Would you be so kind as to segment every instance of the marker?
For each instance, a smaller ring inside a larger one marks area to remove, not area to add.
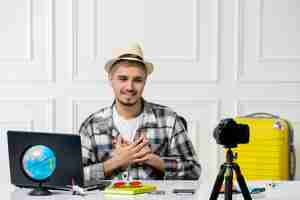
[[[264,192],[265,190],[265,188],[263,187],[260,187],[258,188],[249,189],[251,190],[249,192],[252,194],[261,193],[259,192]]]
[[[155,195],[164,195],[167,193],[163,190],[157,190],[153,191],[146,194]]]
[[[174,188],[173,193],[178,194],[190,194],[191,195],[195,193],[195,190],[193,189],[175,189]]]

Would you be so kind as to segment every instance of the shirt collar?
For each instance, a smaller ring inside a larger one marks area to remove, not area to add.
[[[142,98],[142,103],[143,107],[142,114],[144,115],[143,118],[143,119],[139,127],[139,129],[141,129],[149,127],[156,127],[158,126],[156,117],[152,107],[151,104]],[[115,106],[116,102],[116,100],[114,100],[110,107],[109,115],[108,117],[109,121],[108,123],[112,131],[112,135],[113,137],[117,137],[119,134],[118,130],[116,128],[113,123],[113,107]]]

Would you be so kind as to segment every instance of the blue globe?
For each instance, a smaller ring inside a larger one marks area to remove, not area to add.
[[[22,161],[23,168],[26,174],[31,178],[37,181],[42,181],[46,179],[52,175],[55,170],[56,166],[56,158],[54,153],[49,147],[42,145],[36,145],[31,147],[24,153]]]

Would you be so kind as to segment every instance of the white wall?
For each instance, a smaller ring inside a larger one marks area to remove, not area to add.
[[[220,163],[219,148],[212,137],[212,130],[220,118],[260,111],[270,112],[291,120],[295,128],[295,143],[298,156],[300,153],[300,73],[300,40],[298,36],[300,29],[300,2],[296,0],[172,0],[156,1],[134,0],[127,1],[107,0],[23,0],[0,1],[0,126],[1,130],[0,156],[1,182],[9,182],[9,174],[6,137],[6,129],[19,129],[70,132],[76,132],[83,119],[91,112],[111,103],[112,93],[107,83],[103,65],[110,56],[112,48],[134,41],[141,41],[144,45],[146,57],[155,63],[154,72],[151,76],[145,91],[146,99],[171,106],[188,119],[190,133],[204,169],[203,176],[214,180]],[[300,168],[297,168],[297,179],[300,179]]]

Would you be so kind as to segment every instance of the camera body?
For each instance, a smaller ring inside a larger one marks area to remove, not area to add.
[[[245,124],[239,124],[235,122],[232,118],[229,118],[221,120],[217,127],[214,130],[213,135],[216,140],[217,143],[223,145],[227,148],[232,148],[237,147],[238,144],[245,144],[249,143],[249,126]]]

